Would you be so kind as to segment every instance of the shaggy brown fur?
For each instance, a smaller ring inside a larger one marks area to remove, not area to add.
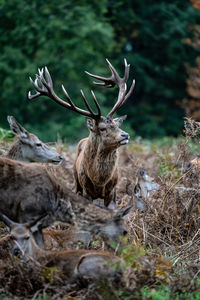
[[[115,201],[116,196],[115,187],[118,181],[118,153],[117,148],[124,144],[128,143],[129,135],[118,127],[123,121],[125,117],[114,119],[110,119],[102,117],[100,121],[87,120],[87,124],[90,131],[89,137],[80,141],[78,147],[74,167],[75,186],[75,190],[88,199],[92,200],[103,197],[105,206],[108,206],[111,201]]]
[[[94,234],[102,234],[113,240],[117,241],[119,237],[125,231],[123,217],[130,211],[131,207],[125,208],[119,211],[108,210],[92,204],[82,197],[76,194],[56,180],[47,170],[44,166],[35,163],[31,164],[24,163],[4,158],[0,158],[0,212],[6,215],[13,220],[17,222],[29,222],[39,216],[47,214],[43,221],[39,230],[35,234],[35,238],[40,245],[43,245],[42,238],[42,234],[41,230],[56,221],[65,222],[69,224],[73,224],[77,223],[77,227],[81,230]]]
[[[108,276],[113,279],[118,273],[116,269],[113,265],[117,263],[122,263],[122,260],[110,253],[91,250],[79,250],[51,251],[46,251],[40,248],[36,243],[31,232],[32,227],[39,226],[40,220],[32,223],[32,224],[25,224],[15,223],[11,220],[5,216],[3,216],[5,224],[9,227],[10,233],[10,237],[13,244],[13,255],[21,256],[26,259],[32,259],[41,264],[48,267],[55,267],[65,275],[69,280],[79,277],[79,276],[85,279],[96,279],[103,276]],[[119,265],[118,268],[119,271]]]

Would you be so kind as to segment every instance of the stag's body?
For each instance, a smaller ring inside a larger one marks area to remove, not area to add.
[[[49,162],[54,163],[58,163],[62,161],[62,158],[57,152],[50,148],[44,143],[35,135],[31,133],[30,133],[17,122],[13,116],[9,116],[7,117],[10,127],[11,131],[15,134],[17,139],[13,144],[6,157],[15,160],[17,160],[25,162],[36,162],[47,163]]]
[[[76,223],[77,229],[93,234],[101,234],[118,242],[119,235],[125,233],[123,217],[129,212],[131,208],[124,209],[117,212],[110,210],[101,208],[92,204],[88,201],[61,184],[49,173],[45,167],[37,163],[29,164],[12,160],[5,158],[0,158],[0,212],[7,215],[8,217],[17,222],[29,222],[41,215],[48,214],[44,219],[39,229],[34,235],[39,245],[43,246],[42,235],[42,229],[50,225],[55,221],[65,222],[71,225]]]
[[[103,198],[106,206],[113,200],[115,203],[115,190],[114,188],[118,181],[118,160],[117,149],[105,149],[99,142],[100,137],[95,134],[91,133],[88,138],[81,140],[78,146],[77,155],[75,159],[74,169],[75,185],[75,191],[80,193],[86,198],[91,200],[99,198]]]
[[[36,220],[29,224],[27,223],[23,224],[14,222],[4,215],[0,215],[1,218],[5,223],[8,227],[10,232],[10,237],[13,244],[13,254],[16,256],[21,257],[25,259],[30,259],[40,263],[42,266],[51,267],[56,267],[69,280],[73,280],[79,277],[86,279],[97,279],[103,276],[109,276],[109,279],[116,279],[116,275],[121,275],[119,268],[119,263],[122,263],[122,260],[118,257],[110,253],[106,252],[91,251],[86,250],[56,251],[46,251],[40,248],[36,243],[33,237],[32,232],[32,228],[39,226],[40,220]],[[118,264],[118,272],[116,269],[116,264]]]
[[[39,70],[39,75],[36,75],[35,83],[30,77],[31,82],[36,90],[36,94],[32,95],[29,91],[28,98],[31,100],[36,98],[42,95],[46,95],[57,103],[67,108],[92,119],[87,119],[87,126],[90,131],[90,136],[79,143],[77,154],[74,166],[75,190],[87,198],[91,200],[98,198],[104,198],[104,203],[107,207],[111,201],[115,201],[115,186],[118,180],[117,153],[117,148],[129,142],[129,135],[125,132],[118,128],[126,117],[122,117],[117,119],[113,119],[113,115],[125,102],[129,98],[134,88],[135,83],[134,79],[128,93],[126,83],[129,76],[129,68],[130,68],[125,59],[125,71],[123,79],[120,77],[115,69],[107,59],[107,62],[111,72],[111,76],[107,78],[91,74],[86,72],[88,75],[98,80],[103,81],[103,83],[99,82],[95,84],[111,88],[117,85],[119,88],[118,98],[116,103],[106,117],[102,117],[100,107],[93,92],[92,95],[97,108],[98,112],[94,113],[87,101],[83,92],[81,91],[82,96],[88,111],[86,111],[75,106],[64,87],[62,86],[63,91],[67,99],[68,103],[64,101],[54,93],[52,80],[47,68],[45,66],[45,78],[44,75],[44,70]]]

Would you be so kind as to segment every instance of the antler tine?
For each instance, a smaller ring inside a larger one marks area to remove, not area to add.
[[[64,93],[66,98],[67,98],[67,100],[73,109],[76,110],[76,108],[70,97],[68,93],[65,89],[64,85],[62,85],[62,89]]]
[[[115,80],[117,72],[116,71],[109,61],[107,58],[106,60],[108,64],[112,74],[111,76],[107,78],[108,77],[104,77],[97,75],[92,74],[86,71],[84,72],[91,77],[92,77],[99,80],[104,81],[103,83],[99,82],[95,82],[95,80],[93,83],[100,86],[104,86],[108,88],[111,88],[115,86],[116,84]]]
[[[104,82],[93,82],[97,85],[104,86],[108,88],[115,87],[113,86],[118,85],[119,89],[118,98],[116,103],[112,109],[107,116],[107,118],[112,117],[112,116],[125,102],[131,94],[134,88],[135,82],[134,80],[128,93],[126,95],[127,90],[127,86],[126,83],[129,77],[130,65],[129,63],[128,65],[126,59],[124,59],[125,70],[123,79],[120,77],[118,73],[114,67],[107,58],[106,60],[108,64],[108,65],[111,72],[111,76],[107,78],[108,77],[104,77],[92,74],[86,71],[85,71],[89,76]]]
[[[117,73],[117,83],[119,87],[119,91],[118,98],[116,103],[112,109],[107,116],[108,117],[112,117],[112,116],[125,102],[131,94],[133,90],[135,84],[132,83],[131,87],[128,93],[129,94],[126,94],[127,90],[127,85],[126,83],[128,79],[129,75],[130,68],[130,64],[127,64],[126,58],[125,60],[124,58],[124,62],[125,68],[124,77],[122,78],[121,79]],[[115,73],[116,71],[112,65],[111,65],[114,71]],[[134,81],[133,81],[134,83],[136,82]]]
[[[98,112],[97,114],[94,113],[92,109],[88,103],[84,94],[82,90],[81,89],[81,94],[83,98],[85,104],[91,114],[92,114],[94,120],[95,119],[100,119],[101,115],[101,110],[98,102],[93,91],[91,91],[91,93],[93,97],[93,99],[97,108]]]
[[[42,91],[42,90],[38,92],[37,90],[40,88],[37,86],[37,78],[34,83],[34,81],[33,81],[31,77],[29,77],[30,81],[34,87],[36,91],[36,94],[32,95],[30,91],[28,93],[28,99],[31,100],[32,100],[40,96]]]
[[[86,111],[75,106],[66,90],[65,89],[63,85],[62,84],[62,89],[66,98],[68,102],[65,101],[58,97],[54,91],[53,86],[53,82],[47,67],[44,68],[46,69],[38,69],[38,74],[36,74],[36,78],[34,82],[30,76],[30,80],[36,92],[33,96],[29,90],[28,96],[28,100],[32,100],[42,95],[47,96],[57,103],[68,109],[78,112],[78,113],[94,119],[98,119],[101,117],[101,113],[99,105],[95,97],[93,96],[94,101],[98,111],[99,112],[95,114],[87,102],[85,97],[82,91],[81,92],[82,96],[87,107],[89,111]],[[44,74],[45,71],[45,76]]]
[[[130,64],[127,64],[127,60],[125,59],[124,58],[125,69],[124,78],[123,78],[126,82],[128,80],[130,68]]]
[[[100,118],[101,116],[101,109],[99,104],[93,91],[91,90],[92,95],[98,111],[97,117]]]
[[[96,115],[95,114],[88,103],[84,94],[83,90],[80,90],[81,94],[85,104],[89,111],[92,115]]]
[[[49,87],[53,88],[53,84],[49,73],[47,67],[45,67],[45,75],[47,79],[47,82],[45,79],[43,73],[44,73],[44,69],[43,68],[41,69],[38,68],[39,75],[37,74],[36,73],[36,78],[34,82],[31,77],[29,77],[30,81],[34,87],[36,91],[36,94],[32,95],[31,94],[30,90],[28,94],[28,99],[31,100],[32,100],[42,95],[48,95],[48,93]],[[40,83],[41,87],[39,87],[38,83]]]
[[[125,97],[123,102],[122,102],[120,107],[125,103],[128,98],[129,98],[133,91],[135,86],[135,79],[133,79],[132,84],[128,92]]]

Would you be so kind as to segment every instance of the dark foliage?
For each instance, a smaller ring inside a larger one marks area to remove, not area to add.
[[[184,112],[177,103],[186,97],[186,85],[187,73],[185,69],[185,63],[192,64],[196,58],[199,47],[193,47],[186,41],[192,38],[194,25],[198,24],[199,10],[195,9],[189,1],[157,1],[153,0],[135,1],[126,0],[122,1],[75,1],[69,2],[64,0],[56,1],[45,1],[38,0],[29,2],[22,0],[0,0],[0,42],[1,46],[0,67],[1,94],[0,98],[1,112],[0,126],[7,128],[6,115],[13,115],[29,129],[33,130],[45,140],[56,139],[57,133],[71,141],[75,140],[87,134],[84,124],[84,118],[57,105],[46,99],[41,99],[29,104],[26,98],[28,90],[32,89],[27,76],[34,76],[38,67],[48,66],[53,78],[56,91],[62,95],[60,83],[64,84],[70,95],[77,105],[82,106],[82,101],[79,90],[83,88],[90,99],[89,89],[93,88],[91,81],[82,71],[86,70],[98,74],[108,74],[105,58],[109,58],[122,75],[123,69],[123,58],[126,57],[131,66],[131,78],[136,77],[136,87],[132,97],[119,113],[128,113],[128,118],[126,122],[129,132],[148,137],[179,134],[182,129]],[[117,92],[96,87],[95,91],[105,113],[113,105]]]

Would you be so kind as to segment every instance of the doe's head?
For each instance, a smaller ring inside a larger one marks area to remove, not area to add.
[[[28,256],[29,257],[33,257],[34,253],[33,245],[36,245],[34,238],[32,233],[38,230],[39,227],[42,221],[43,215],[29,223],[22,223],[24,224],[14,222],[6,216],[2,214],[0,214],[0,219],[4,222],[8,229],[10,236],[10,240],[12,241],[13,251],[13,255],[16,257],[24,258]]]
[[[54,163],[58,163],[62,161],[62,156],[61,156],[54,150],[49,147],[44,143],[35,135],[31,133],[30,133],[17,122],[13,116],[9,116],[7,117],[10,127],[11,131],[18,137],[18,146],[20,151],[20,157],[17,159],[27,162],[41,162],[46,163],[50,162]]]
[[[112,241],[116,243],[119,243],[120,241],[120,236],[126,236],[128,232],[124,221],[125,217],[129,214],[132,209],[132,205],[130,205],[115,212],[112,216],[112,217],[107,220],[105,225],[101,226],[98,230],[99,230],[98,234],[103,238],[107,240]]]

